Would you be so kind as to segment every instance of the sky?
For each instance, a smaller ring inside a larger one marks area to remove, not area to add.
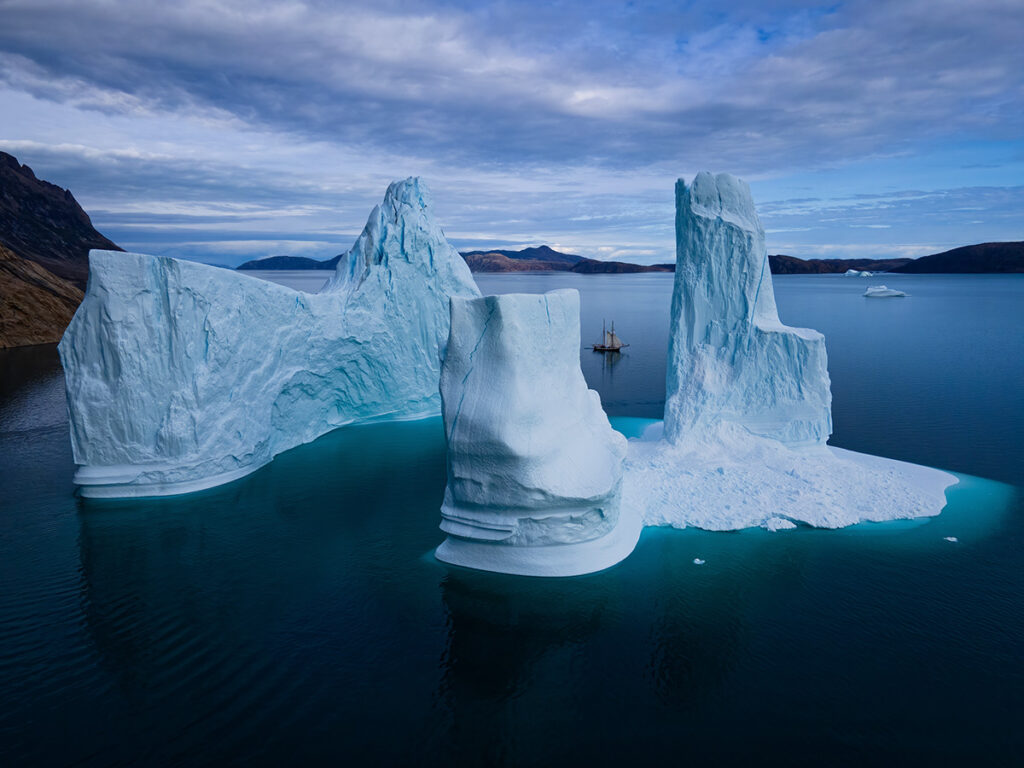
[[[278,253],[326,259],[349,248],[391,180],[417,175],[425,178],[446,236],[459,250],[547,245],[591,257],[649,263],[674,262],[674,182],[703,170],[734,173],[750,183],[772,252],[811,258],[920,256],[979,241],[1024,240],[1024,4],[1021,0],[900,0],[818,3],[759,0],[671,2],[344,2],[251,0],[0,0],[0,147],[31,166],[39,177],[71,189],[99,230],[126,249],[230,265]]]

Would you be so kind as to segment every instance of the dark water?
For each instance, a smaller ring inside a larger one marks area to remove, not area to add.
[[[445,470],[439,421],[346,428],[284,455],[247,479],[210,491],[172,499],[96,503],[74,498],[59,365],[52,346],[0,352],[0,765],[393,764],[551,765],[646,764],[1018,764],[1024,745],[1024,457],[1019,436],[1024,432],[1024,278],[885,276],[912,295],[906,300],[862,300],[863,282],[826,276],[775,280],[783,320],[818,328],[828,336],[837,444],[996,479],[1016,486],[968,478],[951,492],[948,510],[931,521],[781,533],[647,530],[631,558],[605,573],[564,580],[516,578],[449,569],[432,561]],[[614,363],[585,351],[583,370],[615,416],[652,416],[660,413],[670,278],[658,275],[616,276],[483,276],[486,291],[582,289],[584,337],[607,316],[631,347]]]

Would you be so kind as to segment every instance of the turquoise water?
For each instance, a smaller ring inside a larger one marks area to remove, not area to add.
[[[827,531],[714,533],[647,529],[631,558],[603,574],[558,580],[505,577],[443,567],[432,558],[444,481],[443,439],[439,420],[346,428],[286,454],[246,479],[206,492],[171,499],[100,502],[75,499],[59,363],[51,346],[0,353],[0,760],[4,765],[409,764],[595,765],[691,762],[863,765],[868,762],[1016,764],[1024,744],[1024,658],[1024,503],[1020,435],[1024,427],[1022,311],[1024,279],[905,277],[906,303],[858,303],[846,295],[864,285],[818,276],[775,280],[783,319],[827,332],[836,404],[836,443],[1004,481],[964,477],[937,519]],[[529,276],[481,278],[485,290],[544,290],[565,284],[581,288],[585,330],[607,316],[631,347],[614,364],[585,351],[584,371],[616,417],[655,416],[664,363],[648,354],[665,337],[671,280],[661,276]],[[626,432],[643,421],[614,420]]]

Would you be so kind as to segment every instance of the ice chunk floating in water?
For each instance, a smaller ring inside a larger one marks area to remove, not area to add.
[[[882,298],[887,297],[905,297],[907,293],[895,289],[891,289],[884,285],[877,285],[875,286],[869,286],[863,295],[866,297]]]
[[[734,424],[751,433],[789,443],[824,444],[831,432],[831,397],[824,339],[818,331],[784,326],[778,318],[764,235],[747,184],[730,176],[700,173],[689,187],[681,179],[676,186],[676,220],[677,254],[668,357],[664,437],[675,444],[701,435],[720,424]]]
[[[778,318],[761,226],[747,185],[731,176],[700,173],[689,188],[680,180],[676,190],[677,264],[672,309],[664,432],[650,428],[640,440],[631,440],[624,478],[623,507],[641,511],[646,524],[726,530],[759,526],[776,531],[800,523],[826,527],[939,514],[945,503],[944,490],[957,478],[937,470],[824,446],[831,429],[829,382],[823,336],[815,331],[785,327]]]
[[[344,424],[375,419],[415,418],[438,413],[440,353],[448,337],[449,298],[480,295],[465,262],[446,240],[432,213],[425,184],[412,178],[391,185],[351,250],[339,262],[336,273],[320,294],[308,294],[235,272],[187,261],[118,252],[92,251],[87,292],[59,347],[66,377],[74,460],[80,467],[74,479],[86,496],[123,497],[183,493],[224,483],[255,470],[277,454]]]
[[[510,294],[473,299],[451,299],[451,330],[441,374],[441,389],[447,446],[448,481],[442,508],[442,529],[449,535],[435,553],[444,562],[498,572],[547,576],[566,576],[598,571],[620,561],[633,550],[640,532],[639,518],[620,508],[620,488],[626,439],[611,428],[596,392],[588,389],[580,368],[579,296],[575,290],[561,290],[542,295]]]

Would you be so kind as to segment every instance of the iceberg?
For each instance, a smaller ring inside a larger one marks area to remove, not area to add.
[[[450,333],[439,382],[447,447],[448,478],[441,513],[441,528],[448,536],[435,553],[445,563],[504,573],[544,576],[568,576],[598,571],[619,562],[634,549],[641,527],[639,518],[619,504],[626,439],[611,428],[596,392],[588,389],[580,367],[579,294],[574,290],[558,290],[543,295],[509,294],[479,298],[451,298]]]
[[[189,492],[229,482],[264,465],[276,455],[345,424],[381,419],[414,419],[439,413],[440,355],[448,338],[449,298],[480,296],[466,263],[445,238],[431,211],[429,191],[419,179],[391,183],[382,203],[374,208],[360,237],[339,262],[335,274],[320,293],[309,294],[232,271],[177,259],[108,251],[91,251],[87,293],[58,347],[65,371],[73,457],[79,468],[74,479],[86,497],[156,496]]]
[[[904,297],[908,295],[906,293],[895,289],[891,289],[883,285],[877,285],[875,286],[869,286],[866,290],[863,296],[868,297],[882,298],[887,297]]]
[[[859,271],[855,269],[848,269],[844,274],[844,276],[851,277],[872,277],[873,273],[869,271]]]
[[[958,479],[939,470],[825,446],[831,430],[831,399],[824,340],[816,331],[784,327],[778,317],[770,274],[765,263],[764,235],[747,185],[731,176],[700,173],[689,188],[681,179],[676,186],[677,265],[672,306],[665,419],[630,441],[623,481],[622,508],[639,512],[645,524],[724,530],[758,527],[777,532],[803,525],[833,528],[864,522],[937,515],[945,505],[945,489]]]
[[[673,443],[699,438],[722,423],[738,425],[750,433],[792,444],[824,444],[831,433],[831,396],[824,337],[816,331],[782,325],[777,312],[764,235],[748,185],[726,174],[716,176],[703,172],[688,187],[681,179],[676,186],[676,220],[677,256],[669,341],[664,438]]]

